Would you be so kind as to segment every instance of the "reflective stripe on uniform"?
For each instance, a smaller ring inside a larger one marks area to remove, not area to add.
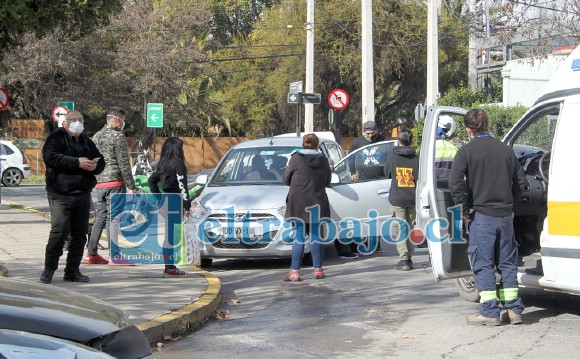
[[[518,298],[519,293],[518,292],[518,288],[500,288],[499,291],[499,296],[501,301],[510,301],[515,299]]]
[[[496,301],[498,300],[497,293],[496,291],[482,291],[480,294],[480,303],[482,303],[494,300]]]

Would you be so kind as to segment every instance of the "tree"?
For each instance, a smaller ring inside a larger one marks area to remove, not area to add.
[[[107,23],[110,15],[116,13],[121,10],[122,0],[96,0],[86,1],[74,0],[40,1],[22,0],[20,1],[4,1],[0,3],[0,57],[4,50],[20,43],[23,34],[32,34],[40,38],[56,29],[61,29],[66,33],[76,37],[81,37],[88,34],[96,27]]]

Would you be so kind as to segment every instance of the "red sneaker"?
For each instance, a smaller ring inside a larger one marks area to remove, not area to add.
[[[314,272],[315,279],[323,279],[325,278],[325,274],[322,269],[323,268],[316,268],[315,267]]]
[[[84,263],[87,264],[108,264],[109,262],[108,260],[99,255],[98,254],[94,255],[87,254],[84,259]]]
[[[300,271],[298,270],[291,270],[283,277],[283,281],[301,281],[300,275]]]
[[[174,269],[164,269],[163,273],[167,276],[175,276],[182,277],[187,275],[189,274],[184,271],[180,270],[176,268]]]

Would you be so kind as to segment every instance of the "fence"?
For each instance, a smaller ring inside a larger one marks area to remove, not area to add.
[[[184,145],[184,151],[188,173],[193,174],[205,169],[216,167],[219,161],[231,147],[248,139],[244,137],[201,138],[183,137]],[[31,175],[38,176],[44,176],[45,172],[45,167],[42,156],[42,148],[43,142],[39,140],[18,139],[13,142],[24,151],[28,159],[31,170]],[[155,155],[153,152],[153,146],[148,149],[150,154],[151,159],[158,160],[160,151],[165,138],[157,138],[155,146]],[[349,149],[354,139],[354,138],[342,138],[341,139],[341,146],[345,151]],[[132,148],[137,139],[130,137],[128,139],[129,148]],[[138,153],[136,152],[130,152],[132,166],[133,165]]]

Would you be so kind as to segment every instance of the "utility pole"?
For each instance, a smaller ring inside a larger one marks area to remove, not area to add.
[[[469,0],[469,13],[470,17],[469,32],[469,55],[468,66],[468,82],[471,88],[476,89],[478,88],[477,77],[477,45],[475,33],[474,29],[472,28],[476,18],[476,0]]]
[[[314,0],[307,0],[307,14],[306,33],[307,37],[306,46],[306,63],[305,90],[306,93],[313,93],[314,59]],[[313,121],[314,113],[313,115],[314,105],[312,104],[308,103],[304,104],[305,112],[305,118],[304,129],[306,133],[310,133],[314,131]]]
[[[361,0],[362,9],[361,13],[362,19],[362,42],[361,46],[362,50],[362,82],[361,86],[362,92],[362,123],[369,121],[375,121],[375,114],[374,101],[375,97],[374,92],[374,77],[373,58],[372,35],[372,0]]]
[[[438,0],[428,0],[427,48],[427,84],[426,105],[431,106],[435,104],[439,92],[438,85],[438,23],[437,19],[438,11]]]

